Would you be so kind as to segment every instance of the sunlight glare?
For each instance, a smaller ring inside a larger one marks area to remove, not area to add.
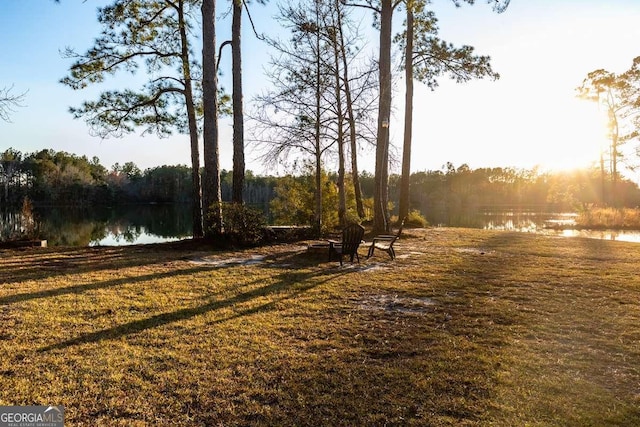
[[[546,132],[549,137],[548,154],[546,161],[541,166],[546,169],[557,171],[565,171],[591,167],[599,163],[600,153],[607,145],[607,121],[605,115],[597,109],[597,105],[583,100],[576,99],[567,103],[563,116],[553,120]]]

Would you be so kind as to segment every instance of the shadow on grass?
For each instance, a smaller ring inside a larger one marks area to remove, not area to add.
[[[81,284],[68,287],[50,289],[34,292],[10,295],[4,297],[0,297],[0,305],[5,305],[37,299],[73,294],[77,294],[94,290],[104,289],[126,284],[142,282],[159,279],[189,275],[209,270],[211,268],[203,267],[194,267],[191,268],[168,272],[150,274],[133,277],[127,277],[99,282]]]
[[[46,279],[73,273],[73,274],[126,268],[147,265],[159,262],[169,262],[184,259],[190,252],[183,250],[167,250],[155,245],[144,245],[146,246],[128,247],[67,248],[51,250],[49,249],[34,251],[27,253],[20,251],[3,251],[0,260],[0,284],[20,283],[25,281]]]
[[[340,276],[348,273],[348,271],[337,271],[332,268],[303,273],[287,271],[276,276],[278,282],[245,292],[224,300],[213,300],[201,305],[169,312],[130,322],[96,332],[85,334],[69,340],[41,348],[38,352],[45,352],[53,350],[59,350],[78,345],[114,339],[180,321],[189,319],[207,313],[250,301],[254,299],[284,293],[281,297],[268,302],[259,306],[248,309],[223,319],[217,320],[213,323],[220,323],[271,309],[276,303],[289,299]],[[197,271],[205,270],[208,268],[200,267],[179,272],[189,275],[192,270]],[[299,255],[293,255],[287,258],[293,262],[300,259]],[[259,283],[262,279],[243,285],[246,286]],[[326,275],[322,280],[317,281],[311,280]]]
[[[550,408],[544,416],[562,425],[603,425],[636,426],[640,420],[640,411],[637,406],[637,378],[632,346],[618,338],[626,330],[622,320],[628,313],[628,307],[611,300],[610,286],[600,273],[605,269],[613,270],[613,263],[635,262],[635,258],[604,241],[582,238],[559,239],[521,233],[503,233],[483,240],[481,249],[489,249],[484,256],[477,252],[467,252],[466,261],[452,273],[460,276],[459,286],[467,297],[468,316],[483,320],[473,335],[490,339],[480,341],[491,346],[491,352],[501,359],[523,352],[508,369],[505,364],[487,367],[485,375],[493,379],[487,383],[489,396],[494,396],[492,404],[506,409],[496,417],[518,417],[519,424],[540,422],[541,408]],[[508,372],[513,379],[522,372],[535,373],[531,378],[523,377],[526,387],[510,387],[507,391],[494,388],[501,373]],[[526,390],[523,394],[511,389]],[[480,402],[489,408],[492,403]],[[574,372],[580,372],[579,376],[569,375]],[[604,374],[613,371],[616,375]]]
[[[219,267],[205,264],[189,268],[177,270],[169,272],[155,273],[132,277],[127,277],[99,282],[88,283],[60,288],[48,289],[40,291],[9,295],[0,298],[0,305],[5,305],[44,298],[73,294],[77,294],[94,290],[105,289],[121,285],[194,274],[205,271],[209,271],[214,268],[228,268],[231,266],[224,264]],[[278,262],[271,267],[286,268],[294,265],[297,267],[302,267],[315,266],[319,265],[319,260],[312,257],[305,256],[293,251],[282,253],[264,257],[262,262],[271,261]]]

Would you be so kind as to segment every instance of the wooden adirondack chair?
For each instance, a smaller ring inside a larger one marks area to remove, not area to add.
[[[395,259],[396,255],[393,246],[395,242],[400,236],[402,232],[404,225],[405,220],[403,220],[400,225],[399,229],[395,235],[379,235],[374,237],[368,251],[367,258],[373,256],[375,249],[383,250],[388,253],[392,260]]]
[[[335,254],[338,258],[342,267],[343,263],[343,256],[350,256],[350,262],[353,263],[355,257],[359,263],[358,249],[364,235],[365,231],[363,227],[357,224],[352,224],[343,229],[340,241],[329,240],[329,260],[330,262]]]

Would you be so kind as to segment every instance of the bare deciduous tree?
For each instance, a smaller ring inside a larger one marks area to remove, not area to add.
[[[0,120],[8,122],[10,121],[10,115],[14,112],[16,107],[20,107],[26,95],[26,92],[17,95],[13,93],[13,86],[0,89]]]

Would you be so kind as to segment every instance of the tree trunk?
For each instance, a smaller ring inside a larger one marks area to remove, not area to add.
[[[340,68],[340,53],[338,45],[337,34],[337,27],[333,32],[333,39],[334,61],[335,65],[334,76],[336,84],[335,90],[336,100],[337,124],[338,163],[338,197],[339,195],[338,211],[339,223],[341,227],[346,227],[346,205],[345,182],[345,165],[344,142],[344,116],[342,104],[342,98]],[[339,10],[335,12],[340,14]]]
[[[232,202],[242,204],[243,202],[243,193],[245,177],[244,133],[243,97],[242,76],[241,27],[243,4],[242,0],[233,0],[232,37],[232,48],[233,102],[233,172],[232,195]]]
[[[391,90],[391,42],[393,5],[391,0],[381,0],[379,72],[380,90],[376,152],[375,174],[374,181],[374,218],[373,223],[374,233],[389,233],[388,208],[388,161],[389,139],[389,124],[392,97]]]
[[[315,34],[316,38],[316,89],[315,98],[316,103],[315,132],[316,177],[315,178],[316,185],[315,202],[315,211],[314,226],[316,235],[320,235],[322,228],[322,181],[321,176],[322,172],[321,167],[321,137],[320,133],[321,127],[321,69],[320,46],[320,34],[317,30]],[[318,3],[316,3],[316,22],[319,22],[319,16]]]
[[[203,110],[204,114],[203,133],[204,177],[203,195],[205,233],[209,235],[222,234],[222,211],[220,179],[218,132],[218,113],[216,51],[215,14],[216,0],[203,0],[202,6],[203,44]]]
[[[357,155],[357,144],[356,121],[354,115],[352,98],[351,93],[345,44],[342,29],[342,15],[339,0],[336,3],[338,22],[338,29],[340,37],[340,48],[343,65],[343,72],[344,88],[346,100],[346,105],[349,127],[349,134],[351,154],[351,172],[354,189],[357,214],[361,219],[365,217],[364,207],[362,199],[362,191],[359,177]]]
[[[613,204],[616,208],[620,207],[620,202],[618,192],[618,172],[617,168],[618,162],[618,137],[617,133],[613,136],[612,155],[612,194]]]
[[[5,212],[7,212],[9,207],[9,198],[8,200],[9,194],[9,185],[8,176],[7,176],[4,181],[4,200]]]
[[[322,229],[322,211],[323,207],[322,202],[322,169],[321,152],[317,151],[315,155],[315,208],[313,228],[315,236],[320,236]]]
[[[199,238],[203,237],[203,227],[202,210],[201,189],[200,162],[198,132],[197,123],[193,96],[189,57],[189,50],[184,17],[183,0],[180,0],[178,4],[178,14],[181,42],[181,56],[183,76],[185,84],[185,90],[184,94],[187,112],[190,142],[192,174],[192,204],[193,238]]]
[[[618,187],[617,183],[618,179],[618,173],[617,169],[618,161],[619,127],[617,117],[615,112],[611,107],[610,112],[611,127],[612,125],[611,136],[612,139],[611,144],[610,155],[611,185],[611,194],[610,198],[614,207],[619,207]]]
[[[604,149],[602,148],[600,151],[600,161],[601,183],[601,199],[600,204],[601,206],[605,206],[607,202],[606,201],[606,195],[605,172]]]
[[[400,186],[399,209],[398,221],[400,222],[409,214],[410,194],[410,174],[411,156],[412,134],[413,98],[413,42],[414,34],[413,23],[414,19],[413,14],[412,3],[408,1],[407,8],[407,26],[405,61],[405,74],[406,86],[404,136],[402,165],[402,169]]]

